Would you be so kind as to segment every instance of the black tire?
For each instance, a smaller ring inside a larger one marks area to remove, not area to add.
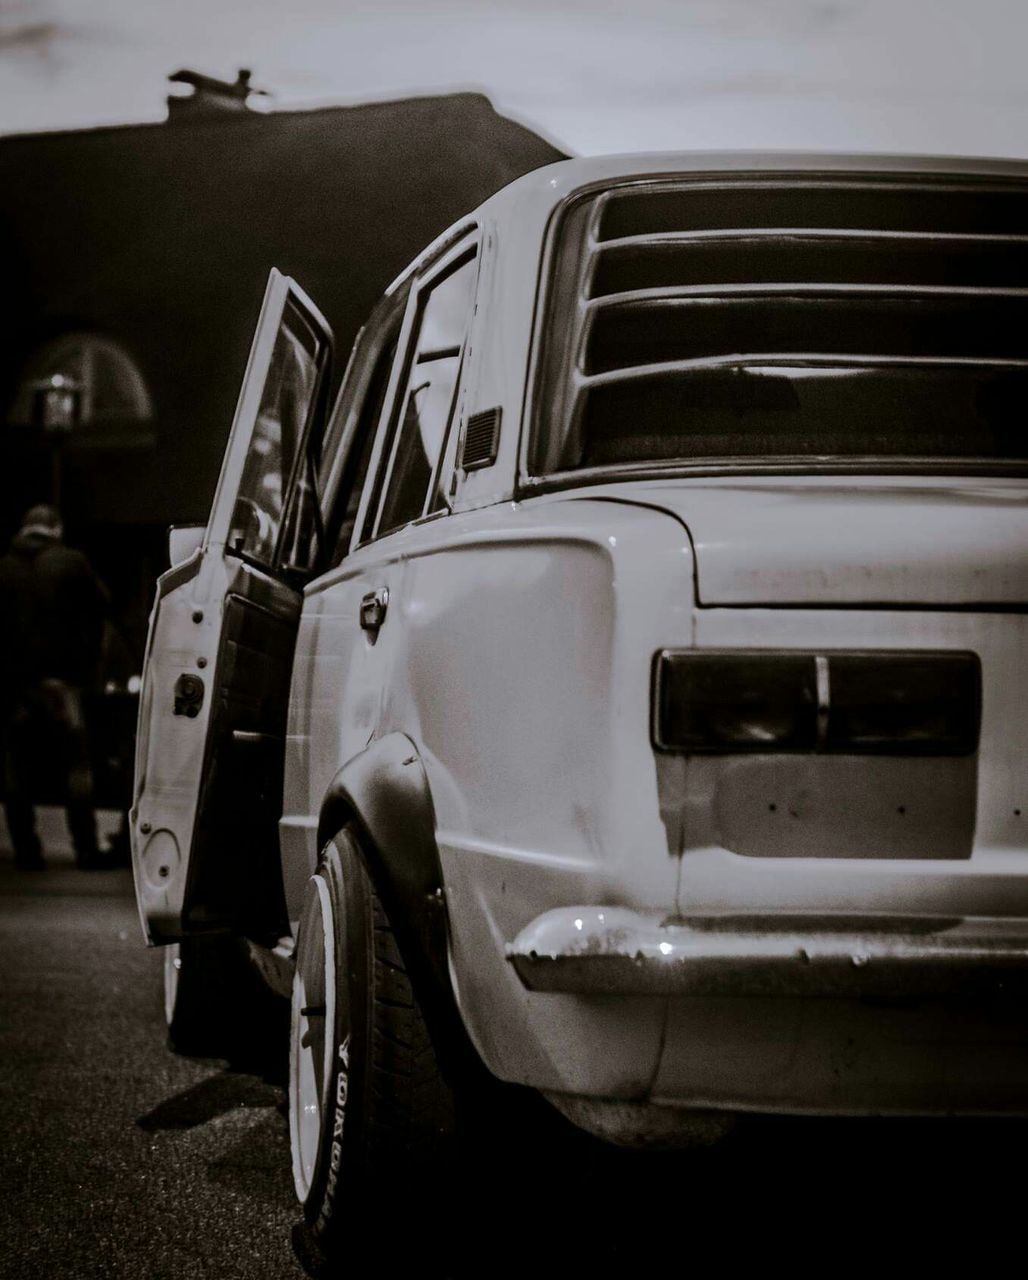
[[[232,935],[190,937],[165,949],[164,980],[165,1014],[170,1049],[186,1056],[221,1057],[237,1062],[273,1057],[275,1046],[284,1047],[287,1003],[270,991],[248,959],[245,940]]]
[[[363,862],[354,832],[347,827],[327,846],[308,888],[298,939],[291,1028],[289,1109],[295,1185],[304,1210],[305,1253],[324,1267],[353,1266],[352,1274],[362,1274],[359,1262],[381,1247],[383,1225],[395,1239],[399,1212],[407,1229],[432,1215],[453,1153],[454,1099],[440,1072],[432,1043],[388,919]],[[427,1242],[420,1236],[416,1247],[423,1262]],[[308,1108],[318,1098],[317,1122]],[[410,1237],[401,1232],[400,1250]]]

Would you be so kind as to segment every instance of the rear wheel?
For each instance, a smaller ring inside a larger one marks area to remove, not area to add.
[[[428,1032],[387,917],[367,873],[352,830],[347,827],[326,847],[317,871],[309,882],[299,931],[291,1017],[289,1107],[294,1184],[304,1210],[307,1244],[324,1261],[337,1263],[370,1247],[388,1214],[393,1222],[399,1205],[408,1224],[433,1207],[441,1169],[450,1160],[454,1097],[442,1078]]]

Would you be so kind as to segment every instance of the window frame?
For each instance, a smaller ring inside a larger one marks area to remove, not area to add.
[[[316,475],[317,496],[324,539],[314,563],[313,577],[327,572],[345,559],[353,549],[353,534],[358,530],[367,479],[372,473],[378,432],[388,407],[411,289],[411,279],[403,279],[379,299],[366,322],[355,337],[341,382],[330,411],[326,414],[322,450],[332,426],[341,413],[347,416],[330,461],[324,453]],[[367,430],[373,442],[372,450],[358,503],[353,532],[344,549],[338,546],[345,506],[340,504],[340,493],[349,493],[348,480],[353,482],[352,471],[360,456],[362,441],[360,430],[369,397],[376,385],[375,376],[394,339],[396,346],[386,378],[384,393],[377,420],[369,424]]]
[[[415,525],[449,514],[449,505],[426,514],[426,510],[436,491],[448,453],[448,444],[452,433],[459,425],[465,374],[465,358],[476,306],[482,259],[481,230],[477,224],[470,224],[445,244],[412,279],[398,344],[397,351],[357,514],[349,553]],[[461,268],[465,259],[474,263],[474,276],[465,332],[461,344],[450,417],[428,485],[420,516],[384,533],[379,531],[384,502],[387,495],[402,431],[399,417],[409,378],[420,328],[422,300],[446,276]],[[369,511],[374,518],[368,527]]]
[[[555,320],[572,318],[563,310],[557,267],[567,225],[580,207],[599,204],[604,197],[633,188],[690,185],[711,181],[741,185],[756,182],[857,183],[877,186],[937,184],[976,187],[1024,186],[1024,172],[956,163],[940,171],[927,162],[862,166],[843,156],[844,164],[809,167],[801,153],[786,165],[736,169],[657,170],[591,180],[565,193],[549,210],[539,259],[525,396],[521,412],[514,493],[516,499],[623,480],[649,480],[684,476],[793,475],[949,475],[1022,476],[1028,474],[1028,460],[1008,459],[855,456],[822,460],[815,457],[757,458],[736,457],[609,464],[558,470],[538,470],[534,455],[544,426],[541,415],[547,391],[545,381]]]
[[[283,562],[286,536],[292,518],[299,488],[297,478],[308,464],[308,453],[312,436],[319,422],[327,427],[327,395],[331,382],[334,353],[334,339],[331,329],[314,304],[289,277],[280,277],[288,282],[281,316],[272,341],[272,347],[277,340],[289,308],[293,309],[309,330],[315,341],[323,344],[324,356],[318,365],[313,393],[300,431],[296,448],[288,467],[283,469],[283,498],[278,530],[269,557],[265,559],[240,548],[229,546],[227,525],[222,546],[224,555],[278,580],[285,581],[295,576]],[[213,514],[219,503],[223,484],[233,450],[231,434],[212,506],[212,515],[205,530],[203,544],[205,551],[212,543],[211,537]],[[239,454],[239,466],[244,465],[253,441],[252,431],[245,450]],[[232,503],[238,500],[242,477],[241,469]],[[317,570],[304,573],[305,581]],[[244,392],[249,371],[244,377]]]
[[[318,574],[323,559],[327,540],[317,466],[310,451],[320,424],[321,431],[317,441],[320,448],[329,423],[328,404],[331,381],[331,360],[332,352],[330,348],[328,361],[320,376],[320,380],[289,475],[272,567],[264,569],[282,579],[307,581]],[[303,566],[285,561],[286,541],[296,518],[302,490],[301,480],[306,475],[313,495],[314,534],[318,547],[309,565]],[[251,557],[245,557],[247,562],[259,567],[259,562]]]

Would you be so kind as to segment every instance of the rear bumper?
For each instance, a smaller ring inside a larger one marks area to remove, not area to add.
[[[1028,921],[1005,919],[876,918],[872,919],[750,916],[679,922],[621,908],[586,906],[549,910],[532,921],[507,948],[507,959],[530,991],[577,995],[751,997],[948,997],[1028,990]]]

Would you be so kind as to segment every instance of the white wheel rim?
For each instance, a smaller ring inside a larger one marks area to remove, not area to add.
[[[164,946],[163,967],[164,1009],[166,1024],[170,1028],[175,1014],[181,966],[181,950],[179,942]]]
[[[324,877],[316,874],[309,882],[299,932],[291,1005],[289,1107],[291,1152],[295,1191],[301,1203],[306,1203],[314,1180],[323,1121],[333,1066],[333,1046],[336,1006],[335,932],[331,900]]]

